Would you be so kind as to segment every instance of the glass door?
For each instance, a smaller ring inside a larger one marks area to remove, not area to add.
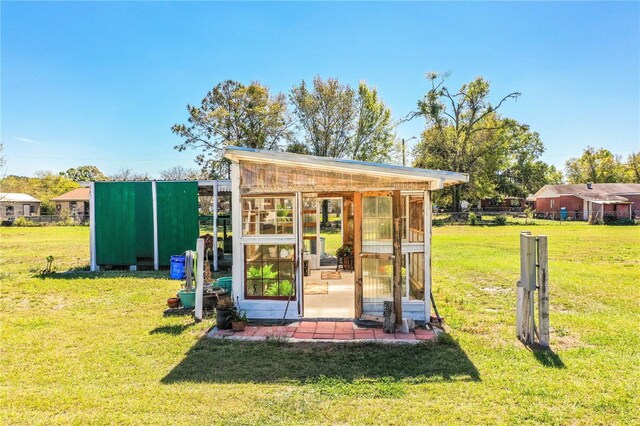
[[[362,197],[362,252],[361,250],[363,300],[364,304],[381,302],[393,299],[393,218],[392,195],[377,195],[364,193]]]
[[[319,268],[318,243],[320,229],[319,231],[319,213],[318,209],[319,205],[319,198],[307,198],[303,198],[302,215],[303,247],[303,260],[308,261],[310,269],[315,269]]]

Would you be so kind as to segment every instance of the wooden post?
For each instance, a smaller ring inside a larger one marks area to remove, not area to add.
[[[203,317],[203,303],[204,265],[205,261],[204,250],[204,239],[198,238],[196,245],[196,260],[195,277],[196,285],[195,308],[195,321],[201,321]]]
[[[424,255],[424,292],[425,314],[425,322],[429,324],[431,316],[431,305],[432,279],[432,266],[431,251],[432,229],[432,214],[431,191],[428,190],[424,192]]]
[[[537,240],[538,242],[538,284],[539,282],[538,297],[539,333],[539,345],[544,348],[549,348],[549,307],[548,284],[548,253],[547,236],[539,236]]]
[[[242,300],[244,297],[244,253],[242,243],[242,214],[241,203],[240,180],[240,167],[238,163],[232,162],[230,166],[230,171],[232,187],[231,203],[232,235],[232,249],[233,253],[232,274],[232,281],[233,293],[236,298],[238,297]]]
[[[394,190],[392,194],[392,206],[393,230],[392,234],[393,248],[393,297],[396,320],[396,325],[402,325],[402,258],[401,243],[402,237],[401,233],[402,213],[402,198],[399,190]]]
[[[361,257],[362,245],[362,194],[358,192],[354,192],[353,198],[354,206],[354,239],[353,244],[355,285],[354,294],[355,300],[354,315],[357,320],[363,315],[363,292],[362,269],[362,261]]]
[[[383,318],[384,316],[383,325],[383,331],[386,333],[394,333],[397,320],[397,316],[395,312],[394,306],[394,302],[390,301],[383,301]]]

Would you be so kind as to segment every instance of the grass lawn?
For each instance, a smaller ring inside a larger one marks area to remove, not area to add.
[[[640,227],[591,226],[578,224],[528,226],[533,233],[549,235],[552,353],[531,353],[514,339],[515,283],[519,276],[518,234],[525,226],[481,227],[458,226],[434,228],[434,291],[441,313],[446,316],[450,338],[437,345],[390,347],[371,345],[289,345],[278,342],[258,343],[231,343],[201,339],[211,320],[195,325],[187,318],[162,318],[165,299],[177,290],[178,282],[167,280],[168,273],[77,273],[38,278],[37,271],[44,268],[46,255],[53,255],[59,271],[88,265],[88,227],[0,228],[1,335],[0,418],[6,424],[132,423],[136,424],[211,423],[234,424],[428,424],[462,423],[467,424],[639,424],[640,416]]]

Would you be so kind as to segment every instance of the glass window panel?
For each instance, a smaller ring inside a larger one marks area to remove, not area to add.
[[[248,297],[249,296],[262,296],[262,289],[263,285],[261,279],[248,279],[246,288]]]
[[[417,196],[409,196],[409,242],[424,242],[424,198]]]
[[[403,255],[402,258],[402,297],[405,298],[407,297],[407,261],[408,255]]]
[[[391,216],[392,214],[392,197],[388,196],[379,196],[381,197],[376,197],[378,201],[378,210],[377,212],[378,216]]]
[[[262,244],[264,245],[260,245],[261,249],[262,257],[263,261],[274,261],[278,259],[278,249],[276,245],[270,244]]]
[[[243,197],[242,202],[243,235],[294,235],[294,230],[293,222],[294,216],[294,197]]]
[[[279,279],[283,280],[284,279],[293,280],[294,276],[294,266],[293,262],[286,261],[282,262],[282,260],[279,264]]]
[[[378,253],[392,253],[393,249],[392,244],[392,234],[393,224],[391,206],[392,197],[388,196],[364,196],[363,201],[362,236],[363,242],[363,252]]]
[[[363,211],[364,215],[369,216],[373,216],[377,215],[377,202],[376,197],[370,197],[366,196],[362,198],[363,207]]]
[[[290,244],[245,244],[245,251],[246,285],[246,292],[247,296],[259,297],[286,297],[293,292],[295,297],[295,269],[294,258],[295,246]]]
[[[393,268],[391,259],[385,259],[363,258],[362,261],[363,288],[363,297],[366,302],[376,302],[392,299],[392,290]]]
[[[262,279],[262,265],[264,265],[260,262],[252,262],[250,263],[246,263],[246,271],[247,279]]]
[[[425,300],[424,279],[424,253],[410,253],[409,268],[409,300]]]
[[[287,259],[293,261],[294,257],[294,246],[292,245],[278,245],[278,254],[279,259]]]

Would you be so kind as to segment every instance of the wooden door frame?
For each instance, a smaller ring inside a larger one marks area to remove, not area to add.
[[[391,258],[393,261],[393,283],[392,290],[394,302],[394,307],[396,315],[396,324],[402,324],[402,237],[401,233],[402,211],[403,206],[401,193],[400,189],[391,191],[372,191],[354,192],[354,260],[355,282],[355,317],[360,318],[363,313],[363,306],[362,253],[362,221],[363,217],[362,202],[362,196],[392,196],[392,212],[393,228],[392,237],[393,253],[390,255],[375,255],[379,257]],[[372,255],[366,257],[372,257]]]

